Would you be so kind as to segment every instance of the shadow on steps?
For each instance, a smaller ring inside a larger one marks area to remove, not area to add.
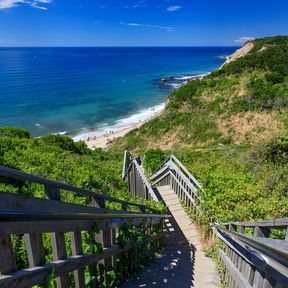
[[[166,236],[166,243],[162,253],[162,257],[155,261],[148,264],[136,280],[130,283],[126,283],[121,286],[125,288],[140,287],[152,287],[156,286],[159,287],[184,288],[193,287],[194,277],[195,247],[189,243],[177,223],[173,217],[170,218],[165,221]]]

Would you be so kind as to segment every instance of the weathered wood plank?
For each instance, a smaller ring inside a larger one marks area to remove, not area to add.
[[[58,277],[63,274],[66,274],[73,271],[98,262],[103,259],[107,257],[121,253],[126,250],[130,249],[131,245],[128,245],[123,249],[117,246],[114,246],[108,249],[105,249],[100,255],[96,254],[93,255],[89,254],[79,255],[70,257],[64,260],[60,260],[56,261],[32,268],[22,270],[9,275],[0,276],[0,288],[27,288],[35,285],[44,283],[44,282],[54,268],[55,277]]]
[[[223,223],[223,225],[226,225],[231,223],[238,226],[253,227],[273,228],[286,228],[288,225],[288,219],[276,219],[272,220],[266,220],[250,222],[233,222]]]
[[[225,266],[228,270],[234,280],[237,284],[237,287],[242,288],[252,288],[252,287],[249,283],[244,277],[238,270],[230,259],[226,256],[224,252],[220,249],[219,251],[219,255]]]
[[[108,201],[130,205],[131,206],[139,206],[139,204],[118,199],[108,195],[104,195],[88,190],[87,190],[67,184],[63,183],[53,180],[49,180],[45,178],[26,173],[18,170],[7,167],[1,166],[0,164],[0,175],[6,177],[16,179],[18,179],[22,181],[28,181],[32,183],[38,183],[43,185],[47,187],[52,187],[59,189],[67,190],[73,192],[78,193],[84,196],[91,197],[95,197],[102,198]],[[47,192],[49,196],[50,190],[50,188],[46,188],[49,190]],[[149,209],[149,207],[146,208]],[[55,192],[50,192],[53,193]]]
[[[60,232],[56,232],[58,233],[52,233],[52,245],[53,257],[54,261],[58,260],[62,260],[66,259],[67,256],[66,251],[65,237],[64,233]],[[56,278],[57,286],[59,288],[69,288],[70,286],[69,275],[67,274],[63,274]]]
[[[25,242],[27,250],[29,265],[31,267],[37,266],[42,264],[45,263],[45,252],[43,244],[42,234],[35,233],[33,234],[25,234],[24,237]]]
[[[266,228],[256,226],[254,229],[254,236],[257,237],[264,237],[268,238],[269,236],[270,230]]]
[[[0,275],[3,275],[11,273],[15,271],[16,269],[16,265],[14,257],[13,248],[12,244],[11,237],[10,235],[0,235]]]
[[[82,247],[81,231],[77,231],[75,232],[71,232],[71,241],[72,255],[74,256],[83,254]],[[75,271],[74,270],[75,286],[77,288],[84,288],[85,286],[85,282],[84,269],[82,268]]]
[[[61,200],[60,188],[56,186],[46,185],[44,185],[46,197],[47,196],[49,199],[59,201]]]
[[[22,195],[17,194],[13,193],[4,192],[0,192],[0,211],[4,212],[5,211],[19,211],[23,212],[40,211],[44,212],[67,213],[104,213],[111,212],[120,213],[116,210],[97,208],[81,205],[64,202],[48,199],[37,198],[32,196]]]

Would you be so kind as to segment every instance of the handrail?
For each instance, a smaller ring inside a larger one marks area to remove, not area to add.
[[[171,157],[170,157],[172,161],[177,163],[177,164],[183,171],[186,175],[186,177],[193,181],[199,189],[203,192],[204,192],[202,187],[200,183],[197,180],[186,168],[172,153]]]
[[[128,189],[130,193],[134,194],[139,197],[143,198],[146,200],[150,200],[151,197],[153,200],[158,202],[159,200],[143,172],[142,168],[134,157],[132,160],[130,155],[130,163],[128,165],[126,159],[126,158],[129,152],[125,150],[124,157],[123,170],[122,172],[123,178],[127,180],[128,182]],[[137,175],[142,180],[140,181],[137,180]],[[133,173],[136,172],[136,174]],[[148,194],[146,192],[147,190]]]
[[[44,185],[45,187],[49,187],[61,189],[66,190],[73,192],[78,193],[86,197],[90,197],[94,199],[99,199],[105,201],[109,201],[125,205],[126,206],[132,206],[137,207],[141,209],[145,209],[156,212],[156,210],[149,207],[145,205],[127,201],[121,200],[111,196],[105,195],[95,192],[74,186],[53,180],[49,180],[43,177],[34,175],[21,171],[11,168],[0,165],[0,176],[2,176],[23,181],[28,181],[32,183],[36,183]]]
[[[273,241],[280,241],[277,239],[270,239],[269,244],[261,242],[261,237],[259,237],[247,236],[247,235],[233,231],[223,227],[218,224],[213,224],[214,227],[218,230],[220,230],[242,242],[259,251],[267,255],[274,255],[275,260],[279,261],[279,262],[283,263],[284,266],[288,267],[288,243],[286,240],[282,240],[283,242],[283,246],[286,246],[286,249],[281,249],[281,247],[277,245],[271,246],[273,245],[271,245]],[[267,238],[262,238],[265,239]],[[273,254],[270,253],[272,252]]]
[[[29,212],[13,211],[9,212],[5,211],[4,212],[0,211],[0,221],[12,221],[10,222],[18,221],[22,222],[23,221],[27,221],[62,220],[74,220],[97,219],[119,219],[140,218],[166,218],[171,216],[165,215],[156,214],[134,213],[63,213],[41,212]]]
[[[272,228],[282,228],[288,227],[288,219],[274,219],[270,220],[265,220],[250,222],[230,222],[224,223],[221,225],[226,226],[232,225],[237,226],[248,227],[252,228],[253,227]]]
[[[122,178],[124,179],[127,172],[128,168],[129,167],[131,163],[131,159],[132,157],[130,153],[128,152],[130,151],[125,150],[124,153],[123,167],[122,170]]]

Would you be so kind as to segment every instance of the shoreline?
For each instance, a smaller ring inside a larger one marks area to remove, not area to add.
[[[147,109],[140,111],[136,114],[134,114],[129,117],[118,120],[115,124],[103,127],[98,130],[83,133],[72,138],[75,142],[78,141],[84,141],[88,148],[92,149],[99,148],[107,148],[111,143],[115,139],[124,136],[132,130],[141,126],[145,123],[154,118],[158,116],[164,111],[165,107],[165,103],[162,103]]]
[[[97,130],[84,132],[71,138],[75,141],[84,141],[89,149],[93,149],[100,148],[104,149],[108,147],[116,138],[122,137],[134,129],[141,127],[145,123],[160,115],[164,110],[166,105],[167,97],[166,95],[165,102],[138,112],[129,117],[118,120],[115,124],[109,125],[102,127]],[[186,84],[191,81],[200,80],[212,72],[207,72],[209,73],[194,75],[184,75],[168,76],[164,82],[162,78],[161,81],[163,84],[172,86],[175,90]],[[169,80],[173,80],[184,81],[181,83],[170,83]]]

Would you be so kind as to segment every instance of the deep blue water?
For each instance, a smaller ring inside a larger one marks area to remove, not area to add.
[[[113,124],[118,120],[131,116],[139,111],[156,105],[164,101],[167,94],[172,90],[172,86],[161,84],[160,79],[171,75],[180,76],[202,74],[209,72],[218,67],[224,62],[216,56],[232,54],[237,47],[190,47],[174,48],[153,47],[149,48],[0,48],[0,126],[9,125],[26,128],[35,136],[63,131],[67,131],[70,136],[86,129],[94,130],[104,125]]]

